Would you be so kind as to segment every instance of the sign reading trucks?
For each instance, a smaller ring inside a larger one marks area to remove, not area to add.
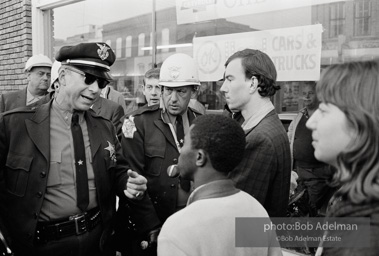
[[[321,49],[322,45],[321,42],[322,24],[314,25],[253,32],[231,34],[225,35],[195,38],[193,42],[194,56],[199,68],[200,81],[216,81],[222,78],[225,69],[224,65],[228,57],[237,51],[248,48],[261,50],[269,55],[275,64],[278,73],[278,77],[277,81],[314,81],[319,79],[320,75]]]

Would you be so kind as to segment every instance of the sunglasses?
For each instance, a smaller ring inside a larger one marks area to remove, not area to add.
[[[64,68],[67,69],[71,71],[81,75],[84,77],[84,81],[86,85],[92,85],[96,80],[100,89],[106,88],[105,87],[110,82],[104,79],[99,78],[90,74],[80,71],[79,70],[67,67]]]

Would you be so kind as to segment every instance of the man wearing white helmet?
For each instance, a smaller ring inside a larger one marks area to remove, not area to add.
[[[27,87],[21,90],[4,94],[0,98],[0,112],[4,112],[15,108],[29,105],[41,99],[45,96],[50,85],[50,80],[52,63],[50,59],[42,54],[38,54],[33,56],[26,62],[24,71],[25,71],[28,84]]]
[[[166,171],[169,166],[177,164],[180,151],[183,144],[184,135],[188,130],[193,121],[199,113],[188,107],[191,98],[200,84],[197,67],[193,59],[186,54],[178,53],[167,58],[163,63],[160,70],[159,82],[162,92],[162,105],[157,104],[140,108],[130,116],[126,116],[122,129],[123,134],[121,142],[124,154],[133,169],[137,171],[148,179],[148,199],[133,203],[140,205],[140,212],[134,211],[130,218],[137,233],[120,234],[120,239],[123,243],[133,240],[129,245],[124,245],[123,252],[128,255],[156,255],[156,240],[161,226],[170,215],[185,207],[191,188],[190,181],[177,178],[170,178]],[[119,212],[120,222],[125,216],[128,206],[125,202],[121,202]],[[118,223],[120,230],[124,228]]]

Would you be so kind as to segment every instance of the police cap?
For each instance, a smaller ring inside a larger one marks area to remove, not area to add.
[[[76,67],[84,72],[109,81],[113,79],[108,72],[110,71],[110,66],[114,63],[116,58],[114,53],[112,49],[107,44],[99,42],[100,43],[83,43],[73,46],[66,46],[62,47],[56,55],[55,60],[62,62],[62,65],[71,65]]]

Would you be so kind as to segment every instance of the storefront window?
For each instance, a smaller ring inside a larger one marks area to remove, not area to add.
[[[303,84],[309,81],[318,81],[322,67],[335,63],[364,59],[371,59],[379,56],[379,20],[371,18],[379,15],[379,1],[369,0],[314,0],[310,1],[296,0],[269,0],[251,1],[239,0],[207,1],[185,0],[87,0],[54,9],[54,52],[64,45],[86,42],[102,41],[108,43],[116,53],[117,59],[110,72],[115,80],[111,86],[123,93],[127,103],[144,100],[140,90],[144,73],[152,67],[159,66],[171,54],[179,52],[188,54],[194,58],[198,64],[201,83],[198,99],[210,110],[222,110],[225,102],[220,90],[225,61],[233,52],[246,48],[260,49],[270,55],[274,62],[278,72],[278,83],[282,88],[272,99],[279,113],[295,112],[302,108],[301,95]],[[157,46],[156,51],[152,51],[153,44]],[[155,15],[152,14],[155,7]]]

